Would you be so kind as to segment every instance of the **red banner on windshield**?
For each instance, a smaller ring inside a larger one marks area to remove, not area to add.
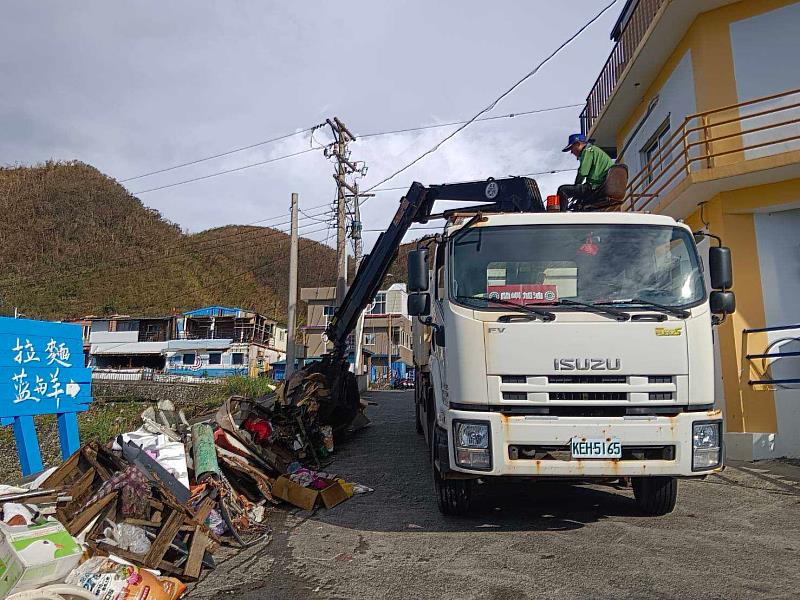
[[[511,285],[493,285],[487,286],[488,300],[497,299],[522,305],[536,303],[548,303],[558,301],[558,293],[556,285],[548,284],[515,284]]]

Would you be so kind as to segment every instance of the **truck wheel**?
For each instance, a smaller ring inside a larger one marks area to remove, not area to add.
[[[418,372],[415,375],[415,425],[417,434],[424,435],[424,425],[421,419],[421,402],[424,400],[427,389],[421,385],[421,378]]]
[[[462,516],[468,514],[471,508],[474,485],[474,480],[468,479],[443,479],[434,464],[433,468],[434,476],[434,481],[438,507],[441,513],[445,515],[456,516]]]
[[[676,505],[678,484],[677,477],[636,477],[632,479],[632,487],[637,504],[644,513],[653,516],[663,516],[673,511]]]

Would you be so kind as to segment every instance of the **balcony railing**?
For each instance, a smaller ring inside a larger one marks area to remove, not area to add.
[[[800,149],[800,88],[728,106],[690,115],[683,121],[630,179],[622,209],[630,211],[655,210],[665,196],[690,174],[704,170]],[[639,157],[628,155],[617,160],[627,163],[632,173],[633,162]]]
[[[751,366],[751,374],[754,369],[758,378],[748,380],[748,385],[761,389],[783,388],[796,389],[800,386],[800,371],[797,367],[800,359],[800,323],[780,326],[767,327],[755,329],[746,329],[742,330],[743,346],[743,370],[747,367],[746,362]],[[768,343],[762,352],[752,354],[748,352],[748,342],[750,334],[775,334],[778,338]],[[792,359],[793,363],[785,359]]]
[[[635,52],[658,11],[667,0],[639,0],[587,98],[586,104],[580,116],[582,132],[587,134],[607,103],[628,63]]]

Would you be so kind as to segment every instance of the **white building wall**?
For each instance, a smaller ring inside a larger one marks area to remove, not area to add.
[[[682,126],[686,117],[696,112],[696,102],[691,52],[687,51],[657,94],[658,100],[650,113],[629,134],[623,146],[623,160],[628,166],[631,179],[644,167],[646,162],[643,152],[646,146],[663,125],[665,121],[669,121],[669,132],[665,137],[665,141],[669,141],[669,137]],[[669,154],[658,168],[667,171],[649,190],[644,190],[648,184],[647,179],[633,191],[645,191],[649,193],[658,190],[677,170],[685,169],[682,159],[670,168],[669,163],[684,148],[679,144],[674,152]],[[683,179],[679,174],[660,194],[662,196]],[[694,140],[696,135],[689,139]]]
[[[800,209],[754,214],[766,321],[766,327],[800,324]],[[764,456],[781,456],[800,457],[800,385],[788,385],[776,389],[775,393],[778,433],[765,439]],[[795,330],[770,332],[767,337],[772,348],[768,352],[800,351],[800,326]],[[771,373],[775,379],[800,378],[800,357],[779,358],[772,364]],[[748,353],[765,353],[767,348],[748,348]],[[747,282],[738,282],[741,286]]]
[[[800,87],[800,69],[798,33],[800,29],[800,2],[733,23],[730,28],[737,93],[740,102],[771,95]],[[796,123],[747,134],[743,136],[745,146],[766,142],[770,142],[795,135],[798,127]],[[782,122],[800,117],[800,108],[793,108],[770,114],[743,120],[741,125],[744,132],[752,129]],[[800,139],[745,151],[746,158],[750,159],[800,149]],[[800,98],[799,94],[755,104],[740,111],[744,115],[798,103]]]

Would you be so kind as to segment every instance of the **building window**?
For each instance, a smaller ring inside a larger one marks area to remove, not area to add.
[[[330,320],[334,315],[336,311],[336,306],[325,305],[323,309],[324,321],[324,325],[326,329],[329,324]]]
[[[194,353],[184,353],[182,356],[182,364],[185,365],[194,365],[196,360],[196,354]]]
[[[139,328],[139,321],[117,321],[116,326],[116,332],[138,332]]]
[[[374,346],[376,342],[376,334],[372,333],[365,333],[364,336],[364,344],[368,346]]]
[[[244,363],[244,354],[242,353],[232,353],[232,364],[235,365],[243,365]]]
[[[215,353],[210,353],[209,356],[209,362],[208,360],[209,365],[220,365],[222,361],[221,360],[221,353],[217,352]]]
[[[386,305],[386,296],[385,292],[378,292],[376,295],[371,308],[368,314],[387,314]]]
[[[669,115],[644,146],[641,151],[642,168],[647,170],[647,179],[648,183],[653,181],[659,172],[669,165],[668,155],[664,154],[665,149],[665,144],[668,140],[670,130]]]

